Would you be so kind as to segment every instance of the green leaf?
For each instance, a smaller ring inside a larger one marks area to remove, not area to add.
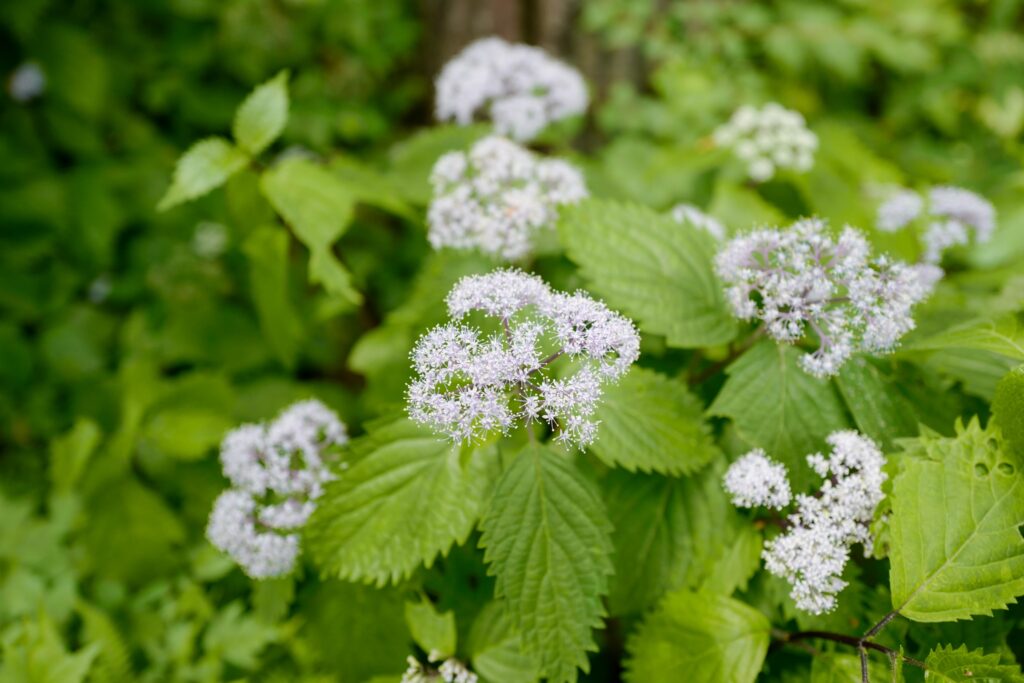
[[[720,485],[725,462],[719,462],[692,476],[679,479],[614,471],[604,481],[606,504],[612,521],[615,569],[608,601],[611,614],[620,615],[643,612],[666,593],[676,589],[706,587],[714,592],[729,594],[753,574],[760,562],[761,539],[748,520],[739,515]]]
[[[702,232],[681,226],[669,217],[640,206],[607,201],[589,200],[564,210],[558,229],[570,259],[577,263],[591,290],[606,299],[609,304],[636,320],[644,331],[665,335],[670,346],[697,347],[725,344],[736,335],[736,324],[726,305],[722,286],[712,268],[715,246],[711,237]]]
[[[214,137],[197,142],[179,158],[174,173],[172,184],[156,208],[160,211],[165,211],[179,204],[198,198],[225,183],[230,177],[248,164],[249,158],[244,152],[222,138]]]
[[[100,650],[99,645],[94,643],[72,653],[67,650],[54,624],[45,612],[41,612],[37,621],[24,623],[15,627],[13,631],[5,631],[0,660],[0,683],[84,683]]]
[[[714,457],[718,452],[702,414],[703,406],[684,384],[643,368],[634,368],[620,381],[606,390],[595,417],[600,421],[599,437],[589,449],[611,467],[621,466],[631,471],[636,470],[680,474],[696,471]]]
[[[1004,452],[996,431],[981,429],[976,418],[965,428],[958,423],[956,438],[928,434],[902,443],[906,451],[900,461],[902,469],[893,482],[891,523],[890,578],[893,607],[906,617],[918,621],[946,621],[991,614],[993,610],[1005,608],[1024,592],[1024,541],[1019,530],[1024,521],[1024,476],[1019,459]]]
[[[146,423],[142,436],[148,443],[165,455],[182,460],[200,460],[217,447],[225,434],[235,425],[235,421],[226,415],[213,412],[206,408],[172,407],[158,412]]]
[[[112,619],[102,610],[83,601],[79,600],[75,607],[82,621],[83,642],[90,646],[94,645],[100,650],[92,672],[94,680],[110,683],[129,683],[134,679],[131,663],[131,651]]]
[[[823,653],[814,655],[811,668],[810,683],[862,683],[862,674],[859,656],[854,654]],[[869,680],[873,683],[888,683],[895,680],[902,680],[902,678],[894,679],[888,663],[876,660],[879,655],[875,654],[869,658]]]
[[[307,528],[307,550],[323,572],[340,578],[384,583],[408,577],[421,563],[430,566],[438,554],[446,554],[453,543],[464,543],[481,513],[495,475],[498,457],[494,447],[463,449],[406,420],[402,419],[375,427],[370,433],[352,444],[353,465],[327,487]]]
[[[1016,368],[1003,377],[997,385],[992,404],[992,410],[993,416],[1007,442],[1017,455],[1019,459],[1024,459],[1024,364]]]
[[[481,543],[490,572],[497,577],[496,596],[505,599],[512,624],[521,634],[525,651],[536,656],[543,674],[554,683],[576,681],[577,669],[590,670],[586,652],[597,650],[590,631],[601,626],[605,612],[600,599],[608,590],[608,576],[612,573],[610,527],[602,502],[590,482],[571,457],[548,446],[531,444],[518,454],[498,482],[490,507],[481,525],[483,532]]]
[[[268,646],[280,639],[278,628],[245,611],[241,601],[236,601],[229,604],[215,615],[203,637],[203,647],[208,654],[220,658],[229,663],[244,669],[255,669],[259,664],[260,653]]]
[[[481,676],[486,683],[533,683],[539,679],[538,666],[531,657],[521,651],[522,639],[513,628],[501,602],[489,602],[479,613],[474,621],[470,632],[468,649],[471,656],[473,670]]]
[[[798,487],[808,479],[810,471],[804,457],[821,449],[828,434],[847,425],[842,405],[832,384],[807,374],[796,364],[801,352],[791,346],[764,340],[750,349],[726,369],[728,377],[721,391],[708,410],[709,414],[731,418],[740,437],[751,446],[763,448],[769,455],[787,464]]]
[[[243,248],[249,263],[249,282],[263,335],[282,364],[289,369],[294,367],[304,334],[302,324],[289,297],[288,262],[289,237],[285,231],[272,227],[260,227],[247,238]]]
[[[448,125],[434,126],[420,131],[395,145],[389,152],[390,167],[388,179],[400,191],[402,196],[409,201],[419,204],[428,204],[433,193],[429,181],[429,176],[438,158],[448,152],[467,148],[490,131],[490,126],[482,124],[467,126]]]
[[[974,349],[994,352],[1018,360],[1024,360],[1024,327],[1018,314],[1008,314],[995,318],[970,321],[924,338],[914,340],[905,347],[907,351],[930,350],[939,350],[949,348]]]
[[[931,650],[925,661],[927,668],[926,679],[949,683],[974,682],[983,681],[987,683],[1003,682],[1008,683],[1020,683],[1024,682],[1021,670],[1016,664],[1003,664],[998,654],[985,654],[983,650],[969,651],[964,644],[954,650],[950,644]]]
[[[96,423],[87,418],[79,417],[69,432],[51,441],[51,461],[50,474],[55,492],[70,493],[84,471],[86,465],[99,444],[103,434]]]
[[[423,651],[441,658],[447,658],[456,655],[456,626],[454,613],[450,611],[439,613],[434,605],[424,596],[419,602],[405,602],[405,619],[414,640]]]
[[[274,624],[286,616],[295,597],[296,580],[294,576],[286,576],[280,578],[259,580],[253,583],[252,606],[253,612],[263,623]]]
[[[288,71],[282,71],[273,78],[254,89],[241,104],[236,112],[233,124],[233,135],[238,145],[252,156],[258,155],[280,135],[287,123],[289,102],[288,85]]]
[[[726,596],[698,593],[682,590],[668,595],[654,612],[648,615],[628,640],[625,680],[631,683],[676,683],[681,680],[690,683],[752,683],[756,678],[766,655],[770,632],[770,623],[759,611]]]
[[[332,251],[333,244],[346,230],[352,218],[355,200],[348,188],[332,173],[309,160],[300,158],[289,158],[265,172],[260,182],[262,192],[275,209],[291,227],[299,239],[310,251],[309,277],[312,282],[322,284],[329,293],[357,305],[363,298],[351,285],[351,276]]]
[[[878,367],[859,355],[845,363],[836,377],[836,385],[859,430],[879,443],[886,450],[890,449],[895,438],[913,436],[918,432],[916,416],[913,406],[900,394],[891,378],[883,374]]]

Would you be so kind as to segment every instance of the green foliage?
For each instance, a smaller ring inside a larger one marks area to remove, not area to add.
[[[955,649],[949,645],[932,650],[926,660],[929,679],[959,683],[966,681],[999,681],[1007,683],[1019,683],[1024,680],[1019,665],[1001,663],[999,655],[987,654],[980,650],[969,651],[967,647],[961,646]]]
[[[329,484],[307,529],[308,551],[323,572],[345,579],[371,581],[382,584],[408,577],[421,563],[430,566],[438,554],[445,555],[453,543],[463,544],[479,518],[490,493],[499,459],[495,447],[462,448],[438,439],[434,434],[403,419],[379,424],[351,446],[351,465],[336,481]]]
[[[996,388],[992,403],[992,409],[993,417],[1000,429],[1009,447],[1013,449],[1019,459],[1024,459],[1024,366],[1019,366],[1002,378]]]
[[[288,72],[281,72],[272,79],[256,88],[242,103],[236,112],[232,129],[233,135],[238,146],[253,156],[258,155],[279,136],[287,123],[288,111]]]
[[[997,434],[981,428],[976,419],[964,428],[958,424],[956,437],[948,438],[929,435],[905,442],[900,472],[893,482],[890,556],[892,604],[903,616],[919,621],[946,621],[992,614],[992,610],[1003,610],[1024,592],[1024,538],[1019,531],[1024,522],[1024,473],[1020,459],[1006,452]]]
[[[679,479],[614,472],[605,480],[605,498],[614,530],[613,536],[615,572],[612,579],[609,606],[613,615],[643,612],[667,592],[680,588],[705,588],[728,595],[745,583],[760,563],[761,538],[737,512],[720,486],[723,467],[711,465],[696,475]]]
[[[438,657],[452,657],[456,651],[456,630],[455,615],[451,612],[438,613],[433,604],[424,598],[417,602],[405,602],[405,619],[414,640],[426,653],[436,653]]]
[[[499,602],[491,602],[484,607],[475,619],[469,638],[469,649],[472,654],[473,669],[489,683],[505,682],[510,683],[534,683],[539,679],[538,666],[531,657],[523,653],[520,646],[521,639],[511,626],[509,617],[503,605]]]
[[[825,653],[820,656],[816,656],[813,660],[810,675],[810,683],[861,683],[862,679],[861,663],[859,656],[849,654]],[[871,681],[898,681],[903,679],[892,676],[888,662],[882,663],[872,658],[869,663],[869,676]]]
[[[846,418],[836,390],[830,382],[811,377],[796,365],[800,352],[793,347],[762,340],[728,367],[726,383],[708,410],[708,414],[727,417],[732,420],[738,434],[750,446],[762,448],[773,457],[785,463],[798,482],[805,482],[810,472],[803,457],[821,449],[828,434],[847,425]]]
[[[626,680],[632,682],[649,682],[654,683],[687,680],[698,682],[751,683],[756,679],[767,651],[770,624],[762,614],[739,601],[723,596],[683,590],[668,594],[655,611],[648,615],[629,641]]]
[[[608,304],[635,319],[644,331],[665,336],[670,345],[684,347],[715,346],[729,341],[736,335],[736,324],[726,307],[722,286],[712,269],[713,241],[707,235],[680,225],[670,218],[638,205],[589,200],[564,210],[559,229],[569,257],[578,265],[592,292],[605,298]]]
[[[600,627],[605,612],[600,599],[608,591],[608,577],[612,573],[610,525],[601,501],[588,478],[567,455],[553,448],[531,444],[517,454],[499,481],[484,520],[482,542],[491,571],[497,578],[496,595],[503,599],[513,624],[521,634],[524,649],[535,656],[542,674],[551,681],[577,681],[577,669],[590,670],[586,653],[596,649],[591,630]]]
[[[619,466],[631,471],[654,471],[669,474],[690,473],[700,468],[718,454],[709,430],[702,418],[702,406],[683,384],[646,369],[634,368],[620,381],[605,392],[596,417],[601,422],[599,438],[590,449],[609,466]]]
[[[197,142],[181,156],[175,169],[172,183],[157,207],[161,210],[167,210],[177,205],[200,197],[222,185],[232,176],[247,165],[249,158],[244,152],[222,138],[214,137]]]

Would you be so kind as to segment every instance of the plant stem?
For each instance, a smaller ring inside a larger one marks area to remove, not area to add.
[[[862,657],[862,661],[866,663],[867,650],[872,650],[884,653],[890,657],[898,657],[906,663],[926,670],[925,662],[904,655],[893,649],[872,641],[860,637],[823,631],[809,631],[787,632],[773,629],[772,636],[783,643],[795,643],[805,640],[821,639],[844,644],[858,649]]]

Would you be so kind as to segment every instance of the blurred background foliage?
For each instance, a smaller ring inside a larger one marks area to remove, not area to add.
[[[597,100],[587,121],[543,141],[585,165],[594,194],[634,200],[662,210],[683,199],[705,206],[735,229],[814,212],[869,228],[881,185],[955,182],[987,194],[1001,212],[998,237],[969,258],[988,269],[932,309],[972,306],[1017,310],[1024,297],[1024,149],[1024,3],[1019,0],[691,0],[579,0],[476,3],[434,0],[21,0],[0,3],[0,71],[6,78],[0,141],[0,681],[364,681],[402,671],[407,650],[401,588],[383,590],[316,580],[251,583],[202,538],[208,508],[223,484],[214,453],[224,431],[240,421],[266,418],[291,401],[315,394],[333,406],[353,428],[401,400],[408,347],[420,330],[440,318],[439,293],[480,262],[429,254],[422,232],[427,172],[439,153],[481,134],[476,128],[411,134],[431,121],[431,79],[440,63],[472,38],[493,32],[542,44],[582,68]],[[290,68],[291,111],[280,152],[325,159],[361,200],[352,224],[336,246],[366,300],[359,306],[327,305],[305,278],[306,260],[300,245],[286,244],[284,261],[258,230],[275,220],[251,170],[235,175],[224,190],[164,214],[155,211],[178,154],[195,140],[227,131],[235,108],[252,86]],[[739,104],[776,100],[805,112],[823,142],[815,171],[752,189],[730,178],[706,137]],[[439,568],[423,570],[413,582],[459,612],[466,585],[490,594],[477,554],[457,549]],[[941,381],[965,383],[966,394],[987,399],[1005,367],[974,356]],[[42,93],[19,100],[14,76],[25,64],[36,64],[46,79]]]

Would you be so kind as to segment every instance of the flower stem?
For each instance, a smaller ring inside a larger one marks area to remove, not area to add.
[[[870,640],[866,637],[860,637],[824,631],[807,631],[789,632],[773,629],[772,634],[773,638],[783,643],[794,644],[806,640],[828,640],[856,648],[861,656],[862,662],[862,672],[866,670],[866,659],[868,650],[874,650],[885,654],[891,658],[896,657],[908,664],[922,669],[926,669],[925,663],[905,655],[893,649]]]

